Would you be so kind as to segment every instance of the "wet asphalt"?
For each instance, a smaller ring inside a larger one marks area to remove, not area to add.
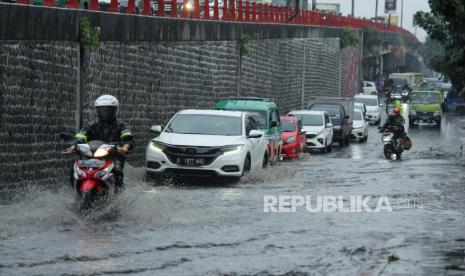
[[[96,275],[119,274],[142,275],[465,275],[465,183],[463,145],[465,141],[465,117],[449,115],[444,118],[441,129],[428,125],[409,127],[408,133],[413,142],[413,148],[405,153],[401,161],[385,161],[382,152],[382,144],[376,126],[370,126],[368,141],[341,148],[337,146],[328,154],[311,153],[298,160],[286,160],[277,165],[247,176],[238,183],[224,183],[214,180],[202,180],[195,183],[155,185],[142,181],[143,169],[129,167],[127,173],[127,190],[114,204],[94,218],[82,219],[74,210],[72,190],[65,184],[57,190],[24,187],[23,196],[0,206],[0,275]],[[393,211],[347,213],[341,212],[308,212],[303,208],[291,213],[264,213],[264,195],[342,196],[346,199],[356,195],[388,198]]]

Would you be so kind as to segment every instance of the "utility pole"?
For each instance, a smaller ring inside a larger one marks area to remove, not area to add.
[[[375,20],[377,20],[378,14],[378,0],[376,0],[375,15]]]
[[[352,7],[351,12],[351,16],[354,17],[354,1],[356,0],[352,0]]]
[[[400,25],[402,29],[403,27],[403,13],[404,5],[403,7],[404,2],[405,1],[401,0],[401,20]]]

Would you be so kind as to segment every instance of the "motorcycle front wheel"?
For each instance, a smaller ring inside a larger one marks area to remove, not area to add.
[[[391,158],[392,152],[393,154],[393,149],[391,144],[386,144],[388,145],[384,145],[384,149],[383,151],[386,158],[390,160]]]

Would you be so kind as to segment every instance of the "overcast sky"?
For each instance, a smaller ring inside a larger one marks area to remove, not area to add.
[[[416,29],[412,26],[413,20],[413,15],[418,11],[430,11],[428,0],[404,0],[403,27],[407,29],[414,34]],[[375,13],[376,0],[355,0],[355,17],[364,17],[369,18],[374,17]],[[317,3],[337,3],[341,4],[341,12],[346,15],[351,13],[351,6],[352,0],[317,0]],[[384,0],[378,0],[378,16],[384,15]],[[417,36],[419,40],[423,41],[425,40],[426,34],[424,30],[419,27],[417,31]],[[400,13],[401,0],[397,0],[397,14],[399,17],[399,26],[400,24],[400,19],[401,11]]]

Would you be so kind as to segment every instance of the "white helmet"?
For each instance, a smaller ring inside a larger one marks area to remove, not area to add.
[[[118,110],[119,104],[119,102],[117,98],[113,96],[109,95],[103,95],[99,97],[98,97],[95,102],[95,107],[97,114],[98,117],[101,122],[112,122],[116,120],[116,115]]]
[[[95,102],[95,107],[109,106],[118,108],[119,106],[119,102],[117,98],[113,96],[109,95],[103,95],[99,97],[98,97]]]

